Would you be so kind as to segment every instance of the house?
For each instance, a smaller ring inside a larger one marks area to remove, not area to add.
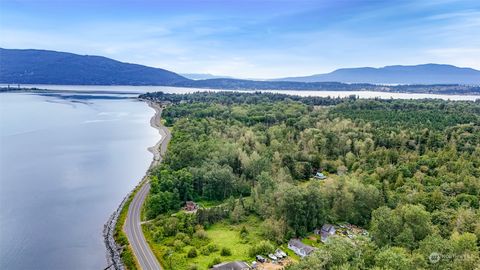
[[[190,212],[192,211],[196,211],[198,209],[198,205],[195,202],[191,201],[187,201],[184,208],[185,210]]]
[[[336,230],[334,226],[331,224],[324,224],[321,229],[320,231],[321,239],[322,242],[326,242],[329,236],[334,235],[335,235]]]
[[[321,180],[323,180],[327,178],[323,173],[317,172],[314,176],[314,178]]]
[[[215,265],[210,269],[212,270],[249,270],[251,269],[249,265],[245,262],[241,261],[236,261],[232,262],[226,262]]]
[[[303,257],[307,256],[315,250],[313,247],[306,245],[303,243],[298,239],[291,239],[288,243],[288,248],[295,252],[298,255],[303,258]]]

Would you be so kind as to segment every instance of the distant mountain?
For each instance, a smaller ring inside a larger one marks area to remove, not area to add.
[[[463,94],[480,94],[480,86],[467,86],[461,84],[480,84],[480,72],[476,70],[445,65],[393,66],[377,69],[371,68],[341,69],[328,74],[297,78],[287,78],[280,80],[261,81],[226,78],[217,78],[192,80],[167,70],[122,62],[99,56],[79,55],[70,53],[41,50],[0,49],[0,83],[7,84],[108,85],[148,85],[237,90],[287,90],[340,91],[352,90],[357,91],[379,91],[424,93]],[[371,83],[391,83],[410,84],[396,86],[376,85]]]
[[[233,78],[229,76],[223,76],[210,74],[200,73],[180,73],[180,75],[189,79],[194,80],[199,80],[212,79],[229,78]]]
[[[41,50],[0,49],[0,83],[31,84],[65,84],[88,85],[169,85],[183,81],[189,80],[168,70],[121,62],[100,56],[80,55],[70,53]]]
[[[431,64],[425,64],[423,65],[405,66],[397,65],[380,68],[363,67],[361,68],[346,68],[336,70],[330,73],[299,77],[292,77],[277,79],[273,81],[315,82],[328,82],[332,81],[348,83],[361,83],[384,84],[471,84],[480,85],[480,71],[470,68],[462,68],[451,65]]]

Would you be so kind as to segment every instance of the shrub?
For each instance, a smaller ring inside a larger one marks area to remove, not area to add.
[[[187,256],[189,258],[193,258],[197,257],[197,250],[194,248],[192,248],[188,251]]]
[[[215,265],[221,263],[221,259],[218,257],[216,257],[209,263],[208,268],[211,268]]]
[[[183,244],[184,242],[186,245],[190,245],[191,243],[191,238],[189,236],[185,236],[185,238],[183,238],[182,242],[183,240]]]
[[[209,247],[202,247],[201,249],[200,247],[200,252],[201,254],[206,256],[210,255],[211,251],[207,248]]]
[[[254,257],[259,254],[267,254],[273,252],[275,248],[274,247],[269,241],[261,241],[260,243],[250,248],[249,252],[249,256]]]
[[[117,243],[121,246],[127,245],[128,244],[128,240],[125,234],[121,233],[122,234],[119,234],[116,240]]]
[[[207,247],[210,252],[215,252],[219,250],[218,246],[214,244],[209,244]]]
[[[189,270],[198,270],[198,265],[193,264],[189,266]]]
[[[136,267],[135,260],[134,256],[131,250],[129,249],[125,250],[127,251],[122,252],[121,256],[122,260],[122,261],[128,268],[129,269],[137,269]]]
[[[204,240],[204,239],[208,239],[208,235],[205,230],[197,230],[199,231],[195,232],[194,237],[196,237],[196,238]]]
[[[231,250],[229,248],[225,247],[223,247],[220,254],[222,256],[231,256],[232,254]]]
[[[245,226],[242,226],[240,233],[240,237],[243,239],[245,239],[248,235],[248,231]]]
[[[161,227],[154,231],[152,238],[153,236],[153,239],[156,243],[160,243],[163,239],[164,237],[163,233],[163,229]]]
[[[173,244],[175,251],[180,251],[180,253],[185,245],[181,240],[175,240]]]
[[[219,250],[217,246],[218,245],[213,244],[209,244],[209,245],[201,247],[200,249],[200,253],[203,255],[207,256]]]
[[[175,239],[182,240],[182,241],[188,236],[184,233],[180,232],[176,234]]]

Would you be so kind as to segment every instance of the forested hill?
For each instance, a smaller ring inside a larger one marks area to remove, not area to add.
[[[79,55],[70,53],[41,50],[30,50],[0,49],[0,83],[31,84],[56,84],[89,85],[170,85],[187,79],[175,73],[162,69],[121,62],[101,56]]]
[[[379,85],[364,83],[356,83],[352,84],[332,81],[328,82],[260,81],[225,78],[198,80],[189,79],[167,70],[134,64],[125,63],[99,56],[79,55],[70,53],[41,50],[26,50],[0,49],[0,83],[9,84],[55,84],[60,85],[64,84],[81,85],[149,85],[236,90],[268,90],[275,89],[279,90],[348,91],[374,91],[416,93],[457,94],[480,94],[480,86],[455,84],[409,85]]]

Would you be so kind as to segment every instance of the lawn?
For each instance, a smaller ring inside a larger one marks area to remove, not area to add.
[[[247,220],[238,224],[231,224],[227,221],[216,223],[205,230],[209,239],[199,240],[194,237],[189,241],[179,248],[176,244],[180,241],[174,237],[169,237],[164,239],[159,243],[154,242],[151,235],[147,229],[143,230],[150,245],[153,249],[155,254],[165,269],[186,270],[194,269],[203,270],[207,270],[214,260],[218,262],[223,262],[239,260],[250,263],[255,259],[249,256],[249,248],[264,239],[259,235],[258,230],[260,222],[258,218],[251,216]],[[222,257],[221,252],[222,248],[227,248],[231,251],[231,255]],[[208,246],[215,247],[215,250],[207,254],[201,252]],[[193,258],[188,258],[187,254],[192,249],[196,250],[197,256]],[[247,236],[242,239],[241,234],[242,226],[246,228],[248,232]]]
[[[309,245],[313,247],[319,247],[321,244],[321,242],[317,241],[321,238],[320,237],[319,235],[311,234],[305,238],[302,239],[302,242],[307,245]]]
[[[255,259],[248,255],[250,247],[261,240],[260,236],[256,232],[254,227],[250,225],[251,221],[247,223],[243,223],[236,225],[232,225],[225,223],[219,223],[212,226],[207,230],[208,237],[211,239],[211,244],[218,246],[220,251],[224,247],[226,247],[230,249],[232,253],[230,256],[221,256],[219,251],[213,253],[208,256],[200,255],[196,258],[189,260],[191,264],[196,264],[199,268],[197,269],[208,269],[209,262],[212,262],[215,257],[219,257],[222,262],[227,261],[233,261],[238,260],[245,261],[249,263]],[[249,232],[248,236],[244,239],[241,238],[240,233],[242,226],[245,226]]]
[[[209,208],[217,206],[222,204],[225,202],[220,201],[216,201],[202,200],[198,200],[196,201],[195,201],[199,206],[205,208]]]

